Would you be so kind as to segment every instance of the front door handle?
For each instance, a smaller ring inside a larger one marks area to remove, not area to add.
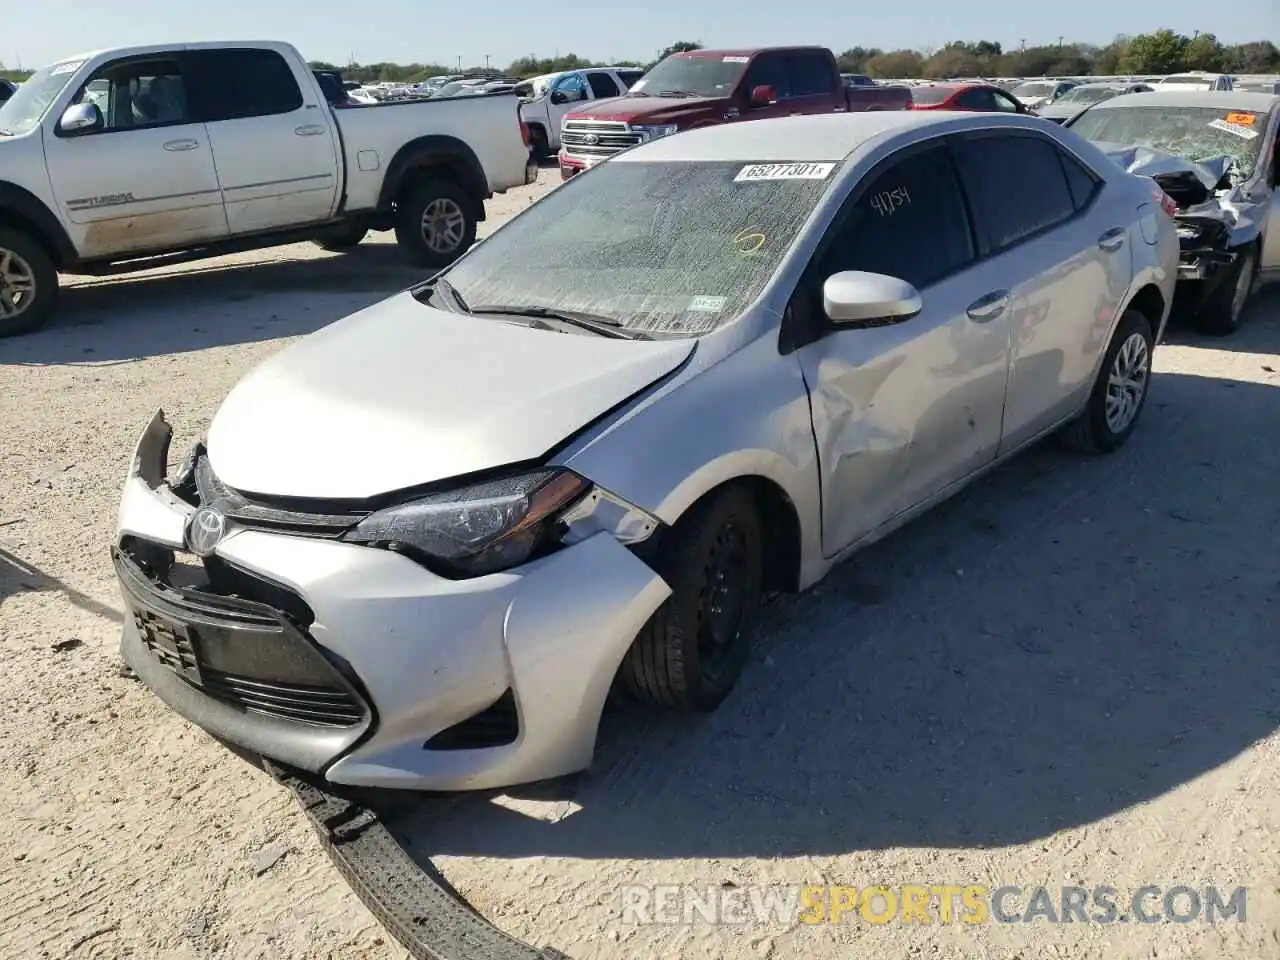
[[[322,125],[306,125],[295,128],[295,134],[299,136],[318,136],[327,133],[327,128]]]
[[[1116,252],[1123,246],[1125,238],[1125,228],[1121,227],[1115,227],[1103,233],[1099,238],[1097,242],[1099,248],[1106,252]]]
[[[199,147],[199,141],[192,139],[180,139],[166,142],[163,145],[163,149],[170,152],[181,152],[193,150]]]
[[[975,322],[982,323],[988,322],[1002,315],[1007,307],[1009,299],[1009,290],[998,290],[984,296],[970,304],[966,311],[968,317]]]

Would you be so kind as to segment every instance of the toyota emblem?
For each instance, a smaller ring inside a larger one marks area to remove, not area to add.
[[[185,536],[186,545],[196,556],[207,557],[213,554],[226,532],[226,518],[218,511],[205,507],[198,510],[192,515],[186,527]]]
[[[585,135],[584,139],[586,144],[590,145],[594,145],[598,144],[600,140],[599,135],[594,133],[590,133]]]

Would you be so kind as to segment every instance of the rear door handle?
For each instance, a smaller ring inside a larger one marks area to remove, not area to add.
[[[1009,290],[998,290],[984,296],[970,304],[966,311],[968,317],[975,322],[982,323],[988,322],[1002,315],[1007,308],[1009,297]]]
[[[327,128],[322,125],[305,125],[295,128],[295,134],[299,136],[316,136],[326,134]]]
[[[193,150],[199,147],[199,141],[192,139],[180,139],[166,142],[163,145],[163,149],[170,152],[180,152]]]
[[[1103,233],[1099,238],[1097,242],[1099,248],[1106,252],[1114,252],[1119,250],[1123,246],[1125,238],[1125,228],[1121,227],[1115,227]]]

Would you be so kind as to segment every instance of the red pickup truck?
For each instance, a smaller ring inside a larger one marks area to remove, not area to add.
[[[909,88],[884,86],[846,87],[834,55],[829,49],[818,47],[781,47],[749,50],[702,50],[673,54],[658,63],[621,97],[595,101],[565,116],[562,126],[562,148],[558,157],[562,178],[566,179],[613,154],[650,139],[708,125],[792,115],[834,112],[910,109],[912,100]]]

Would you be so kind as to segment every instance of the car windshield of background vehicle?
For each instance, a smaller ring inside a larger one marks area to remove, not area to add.
[[[1052,96],[1057,88],[1057,83],[1032,82],[1018,85],[1011,91],[1014,96],[1020,99],[1046,98]]]
[[[836,176],[839,163],[651,162],[608,162],[567,182],[497,231],[445,274],[448,282],[469,306],[503,304],[591,314],[617,321],[628,330],[654,337],[696,337],[710,332],[739,315],[761,293],[803,225]]]
[[[1256,167],[1267,121],[1267,115],[1248,111],[1230,111],[1217,107],[1145,106],[1104,107],[1081,114],[1071,128],[1073,132],[1091,141],[1126,146],[1143,146],[1195,162],[1226,156],[1233,160],[1237,179],[1247,179]]]
[[[0,135],[21,135],[29,132],[40,123],[52,104],[71,80],[83,61],[73,61],[53,65],[36,72],[22,84],[10,99],[0,104]]]
[[[1116,96],[1119,91],[1113,88],[1100,87],[1094,88],[1078,87],[1069,91],[1059,99],[1058,103],[1068,103],[1091,104]]]
[[[747,67],[749,58],[742,56],[707,56],[685,57],[670,57],[656,65],[630,87],[631,94],[643,93],[649,96],[659,96],[670,93],[710,97],[726,97],[733,91]]]

